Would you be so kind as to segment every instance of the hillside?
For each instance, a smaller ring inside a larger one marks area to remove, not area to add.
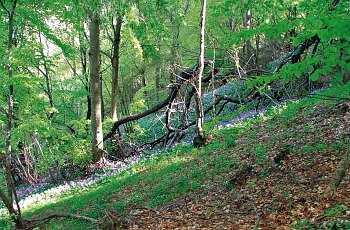
[[[186,146],[178,146],[145,159],[133,165],[127,170],[94,183],[75,186],[59,194],[50,197],[44,192],[34,195],[39,197],[38,201],[25,208],[22,212],[26,218],[37,218],[54,213],[74,214],[98,220],[100,229],[260,229],[289,229],[293,226],[297,229],[350,229],[350,192],[349,175],[345,176],[334,196],[325,193],[341,159],[349,155],[350,113],[349,91],[350,83],[340,88],[332,88],[313,94],[306,98],[290,102],[268,109],[266,113],[235,123],[228,128],[213,131],[209,145],[199,149]],[[74,218],[58,218],[40,226],[40,229],[92,229],[95,224]],[[6,221],[2,219],[0,223],[6,230]],[[50,203],[43,204],[44,200]]]
[[[0,136],[0,229],[252,229],[349,229],[349,177],[350,37],[349,1],[337,0],[261,0],[257,1],[209,0],[154,0],[150,1],[76,0],[37,1],[29,0],[0,0]]]

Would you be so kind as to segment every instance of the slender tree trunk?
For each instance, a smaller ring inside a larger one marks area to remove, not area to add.
[[[260,41],[260,36],[258,33],[255,37],[255,43],[256,47],[255,54],[255,67],[256,71],[255,73],[257,77],[260,73],[260,69],[261,69],[259,65],[259,51],[260,47],[259,49]]]
[[[125,92],[121,93],[123,94],[122,98],[122,102],[121,104],[124,117],[126,117],[130,116],[130,113],[128,105],[128,101],[129,101],[128,97]],[[127,123],[126,125],[125,123],[125,131],[127,134],[131,134],[133,131],[133,127],[131,123]]]
[[[179,25],[174,23],[173,38],[171,52],[173,60],[172,67],[172,73],[171,71],[169,82],[175,82],[176,80],[176,74],[173,73],[176,73],[177,66],[179,66],[180,60],[179,41],[180,26]]]
[[[22,228],[23,224],[21,215],[21,211],[18,203],[17,194],[11,172],[11,165],[12,143],[12,137],[14,102],[14,86],[12,82],[13,76],[12,60],[12,56],[14,40],[14,17],[16,9],[17,4],[17,0],[11,0],[11,7],[8,9],[5,8],[4,4],[2,4],[3,9],[7,12],[8,16],[8,45],[7,49],[8,53],[8,67],[7,65],[9,82],[10,82],[8,96],[7,126],[6,145],[6,154],[0,153],[6,173],[6,180],[8,192],[7,197],[3,190],[0,190],[0,197],[4,203],[9,212],[12,219],[15,223],[17,228]],[[17,208],[17,210],[14,208],[13,201],[15,201]]]
[[[44,76],[46,84],[46,89],[44,89],[44,91],[48,97],[49,99],[50,109],[51,110],[47,112],[47,116],[49,120],[50,124],[52,121],[52,119],[55,113],[54,99],[53,96],[51,79],[49,71],[47,66],[46,57],[43,51],[41,51],[41,55],[43,60],[42,67],[43,69],[39,66],[36,67],[40,73]],[[39,39],[40,43],[43,43],[41,36],[41,32],[39,32]]]
[[[119,15],[116,21],[116,25],[112,24],[114,36],[113,39],[113,45],[112,66],[112,88],[111,109],[111,117],[114,122],[118,120],[117,109],[118,90],[119,70],[119,63],[120,51],[121,35],[121,31],[123,19],[123,15]]]
[[[87,105],[86,120],[91,120],[91,100],[90,85],[87,68],[88,63],[87,62],[87,49],[85,45],[88,42],[86,42],[83,34],[84,32],[79,31],[79,38],[80,54],[82,70],[82,74],[84,77],[85,82],[84,83],[84,87],[87,93],[88,93],[86,97],[87,101]],[[86,135],[88,135],[88,130],[89,128],[87,123],[86,128]],[[84,23],[82,23],[81,26],[84,30]]]
[[[204,68],[205,63],[204,63],[205,41],[205,32],[206,10],[206,0],[202,0],[202,6],[201,19],[200,26],[201,30],[200,35],[200,48],[199,61],[198,78],[195,83],[197,92],[196,93],[195,98],[196,106],[195,104],[196,115],[197,133],[198,137],[194,138],[193,143],[195,147],[200,147],[204,145],[206,140],[205,139],[205,135],[203,127],[204,119],[204,115],[202,101],[202,84],[201,84]]]
[[[14,102],[14,86],[12,82],[11,82],[13,78],[12,59],[13,37],[13,16],[14,15],[10,14],[9,23],[9,28],[8,49],[8,57],[9,61],[8,66],[8,76],[10,84],[9,86],[8,99],[8,106],[7,121],[7,125],[6,146],[6,158],[4,164],[9,164],[8,168],[9,167],[10,167],[12,148],[12,130],[13,126],[12,122],[13,118]]]
[[[81,57],[82,71],[82,75],[84,76],[85,80],[84,85],[85,89],[88,94],[86,97],[87,101],[87,105],[86,120],[91,120],[91,101],[90,84],[89,79],[87,71],[87,50],[84,48],[80,48]],[[88,133],[88,130],[85,132]],[[87,129],[89,128],[87,127],[86,127]]]
[[[11,216],[12,214],[16,215],[16,211],[13,206],[13,204],[10,198],[9,199],[5,192],[6,191],[3,191],[0,187],[0,197],[2,200],[5,206],[8,210]]]
[[[162,70],[161,65],[159,62],[156,68],[155,83],[156,97],[156,101],[160,100],[159,99],[160,83],[160,79],[162,74]]]
[[[100,23],[99,12],[94,11],[90,11],[89,15],[90,21],[89,29],[90,35],[90,53],[89,51],[90,59],[90,79],[91,101],[91,107],[92,111],[91,115],[92,133],[93,141],[92,139],[93,161],[96,162],[102,159],[103,155],[103,143],[102,120],[101,103],[100,80],[100,74],[99,76],[100,68],[100,27],[99,29]]]
[[[176,75],[173,73],[176,73],[176,67],[179,65],[180,61],[179,43],[180,29],[180,25],[176,20],[175,22],[174,13],[174,9],[171,9],[170,12],[170,18],[169,16],[170,21],[172,24],[172,42],[171,53],[173,60],[172,66],[172,71],[169,77],[170,82],[175,82],[176,80]],[[189,3],[187,2],[184,7],[184,11],[183,13],[184,15],[187,14]]]
[[[156,101],[160,100],[159,99],[160,82],[162,67],[161,69],[162,64],[160,60],[160,58],[158,58],[158,62],[156,67],[155,80],[156,96]],[[157,43],[158,53],[158,57],[160,57],[161,53],[161,38],[162,37],[158,36]]]
[[[249,38],[248,37],[245,41],[244,50],[244,55],[246,60],[245,61],[249,64],[251,60],[250,60],[252,56],[253,52],[252,51],[253,47]],[[248,8],[245,14],[244,21],[245,22],[243,22],[246,29],[252,29],[252,10]],[[254,65],[249,65],[252,66]]]
[[[23,223],[21,215],[19,211],[14,208],[12,200],[8,198],[5,193],[0,187],[0,197],[4,204],[6,208],[7,208],[12,219],[15,223],[17,228],[19,229],[23,228]]]
[[[100,90],[101,106],[101,116],[102,122],[104,121],[105,117],[105,106],[103,92],[103,76],[104,75],[100,74]]]

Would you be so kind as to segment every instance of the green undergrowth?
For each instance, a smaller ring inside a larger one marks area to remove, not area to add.
[[[297,136],[287,130],[296,123],[309,116],[319,107],[335,106],[345,100],[349,100],[350,83],[340,88],[329,89],[312,96],[277,107],[272,108],[264,115],[242,121],[230,129],[214,130],[211,141],[207,146],[197,149],[190,147],[179,146],[159,154],[134,165],[129,169],[117,175],[111,176],[85,189],[74,189],[56,197],[51,203],[38,203],[23,210],[24,218],[30,218],[43,216],[53,212],[64,213],[72,213],[87,216],[92,218],[101,219],[106,215],[106,211],[113,211],[125,217],[132,209],[143,207],[153,208],[163,206],[172,202],[179,198],[205,192],[213,188],[232,186],[227,184],[233,171],[241,167],[241,162],[244,153],[251,152],[255,155],[255,162],[250,162],[255,168],[267,163],[266,155],[273,144],[279,139],[287,139],[292,136],[302,139],[303,135]],[[42,228],[47,229],[93,229],[93,225],[82,221],[70,219],[60,220],[53,219]],[[259,143],[258,132],[273,133],[277,126],[282,127],[283,132],[272,135],[267,142]],[[291,146],[286,142],[282,148],[293,148],[293,152],[307,154],[307,145],[302,147]],[[9,226],[4,217],[0,218],[0,228],[3,229]],[[316,141],[314,145],[321,151],[328,147]],[[261,175],[270,173],[262,170]],[[306,130],[312,128],[304,126]],[[263,126],[263,130],[258,129]],[[246,144],[241,145],[242,141]]]

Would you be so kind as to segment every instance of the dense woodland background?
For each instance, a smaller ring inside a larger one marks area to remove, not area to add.
[[[111,162],[122,161],[131,156],[172,148],[178,144],[199,147],[210,143],[220,122],[225,125],[225,117],[246,112],[258,113],[273,105],[307,96],[316,90],[341,86],[350,79],[350,32],[349,1],[259,0],[234,1],[230,0],[148,0],[117,0],[82,1],[68,0],[49,1],[45,0],[0,0],[0,151],[1,155],[0,196],[18,228],[22,228],[26,223],[22,218],[15,189],[26,184],[34,185],[44,180],[54,184],[79,177],[87,176]]]

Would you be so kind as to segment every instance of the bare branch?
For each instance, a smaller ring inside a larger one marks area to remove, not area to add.
[[[98,220],[91,218],[74,214],[69,214],[57,213],[53,213],[49,215],[41,218],[36,219],[32,219],[28,221],[31,222],[37,222],[46,221],[55,218],[66,218],[77,219],[85,221],[96,224],[99,224],[100,222]]]

